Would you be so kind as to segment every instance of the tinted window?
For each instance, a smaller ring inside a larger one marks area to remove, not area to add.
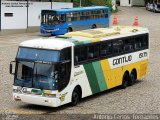
[[[147,34],[143,36],[143,40],[142,45],[144,48],[148,48],[149,44],[148,38],[149,40],[148,36],[149,38],[148,34]]]
[[[56,62],[60,61],[60,51],[52,50],[37,49],[27,48],[19,48],[18,54],[17,55],[17,59],[21,59],[34,60],[39,61],[37,60],[41,61],[45,61]]]
[[[123,51],[123,46],[124,44],[122,40],[117,40],[113,42],[113,53],[116,54],[124,52]]]
[[[94,59],[99,57],[99,45],[91,45],[93,46],[88,46],[88,50],[87,55],[88,59]]]
[[[101,51],[100,52],[102,57],[110,56],[112,53],[112,46],[111,42],[105,42],[107,43],[102,43],[101,47]]]
[[[66,48],[62,50],[61,53],[61,58],[62,62],[64,60],[71,60],[71,48]]]
[[[132,38],[126,38],[124,41],[124,47],[123,48],[125,52],[129,52],[134,50],[134,39]]]
[[[87,60],[87,47],[83,46],[84,47],[75,47],[75,57],[74,55],[75,64],[79,63],[80,62]]]
[[[145,38],[142,36],[139,36],[135,37],[135,50],[142,49],[144,46],[143,39]]]

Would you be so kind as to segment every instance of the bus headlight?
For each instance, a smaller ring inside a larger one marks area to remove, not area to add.
[[[14,100],[17,101],[21,101],[21,98],[18,96],[14,96]]]
[[[15,93],[18,93],[18,90],[17,89],[13,89],[14,94]]]
[[[56,96],[56,94],[47,94],[45,93],[41,96],[46,97],[55,98]]]

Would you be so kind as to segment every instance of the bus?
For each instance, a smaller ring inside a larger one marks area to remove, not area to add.
[[[67,33],[67,34],[58,36],[46,38],[39,38],[32,40],[22,42],[19,47],[15,61],[10,62],[10,74],[14,74],[13,93],[13,99],[16,101],[20,101],[31,104],[44,105],[44,106],[57,107],[65,104],[70,103],[74,106],[78,103],[80,99],[118,86],[125,88],[134,84],[138,80],[142,80],[148,73],[149,49],[149,32],[147,28],[138,27],[134,26],[114,26],[109,28],[101,28],[91,29]]]
[[[41,34],[46,35],[44,34],[55,35],[62,35],[68,32],[77,31],[77,30],[92,29],[99,27],[107,27],[109,26],[110,18],[110,11],[109,7],[101,6],[93,6],[91,7],[85,7],[73,8],[69,8],[53,10],[42,10],[41,13],[41,23],[40,30]]]

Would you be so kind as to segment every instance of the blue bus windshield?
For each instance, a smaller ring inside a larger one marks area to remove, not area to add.
[[[17,55],[17,59],[24,59],[36,61],[40,61],[55,62],[59,62],[60,60],[60,51],[52,50],[36,49],[30,48],[26,48],[20,47],[22,48],[19,48]]]
[[[43,13],[42,11],[41,18],[41,24],[51,25],[55,25],[60,23],[61,22],[65,22],[66,20],[66,15],[64,14],[57,15],[55,11],[44,11]]]

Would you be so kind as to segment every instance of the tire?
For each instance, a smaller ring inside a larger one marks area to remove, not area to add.
[[[76,88],[75,88],[72,94],[72,100],[71,104],[72,106],[76,106],[80,100],[81,96],[80,95],[80,91]]]
[[[125,74],[124,73],[123,78],[121,88],[124,89],[128,86],[129,80],[129,75],[126,71]]]
[[[68,29],[68,32],[73,32],[73,30],[70,26]]]
[[[98,28],[97,27],[94,23],[91,28],[92,29]]]
[[[136,80],[136,71],[132,70],[131,74],[130,72],[129,84],[130,86],[134,84]]]

